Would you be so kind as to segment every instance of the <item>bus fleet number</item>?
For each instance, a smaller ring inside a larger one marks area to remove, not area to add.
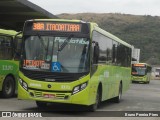
[[[9,65],[3,65],[2,68],[2,70],[13,70],[13,66]]]

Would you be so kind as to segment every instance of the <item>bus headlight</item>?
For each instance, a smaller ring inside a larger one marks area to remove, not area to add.
[[[72,95],[77,93],[81,91],[87,87],[87,82],[83,83],[79,85],[74,87],[72,93]]]
[[[20,78],[19,77],[19,82],[22,87],[27,91],[28,91],[28,84],[25,82]]]

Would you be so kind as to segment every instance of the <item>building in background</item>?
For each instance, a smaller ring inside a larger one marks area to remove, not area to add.
[[[140,49],[136,48],[133,47],[132,50],[132,64],[137,63],[139,63],[140,59]]]

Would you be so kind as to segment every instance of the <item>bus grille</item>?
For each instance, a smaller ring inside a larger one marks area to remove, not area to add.
[[[65,98],[65,94],[56,94],[56,98],[59,99],[64,99]]]
[[[55,99],[65,99],[66,95],[64,94],[57,93],[56,95],[55,93]],[[34,91],[35,95],[35,97],[43,97],[43,95],[41,91]]]
[[[42,92],[40,91],[35,91],[35,96],[38,97],[42,97]]]

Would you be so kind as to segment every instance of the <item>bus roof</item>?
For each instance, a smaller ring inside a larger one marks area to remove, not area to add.
[[[10,30],[0,29],[0,34],[6,35],[13,36],[16,34],[17,34],[17,32],[13,30]]]
[[[59,21],[64,22],[81,22],[88,23],[81,20],[76,20],[62,19],[32,19],[30,20],[26,20],[29,21],[46,21],[51,22],[49,21],[54,21],[61,22]]]

